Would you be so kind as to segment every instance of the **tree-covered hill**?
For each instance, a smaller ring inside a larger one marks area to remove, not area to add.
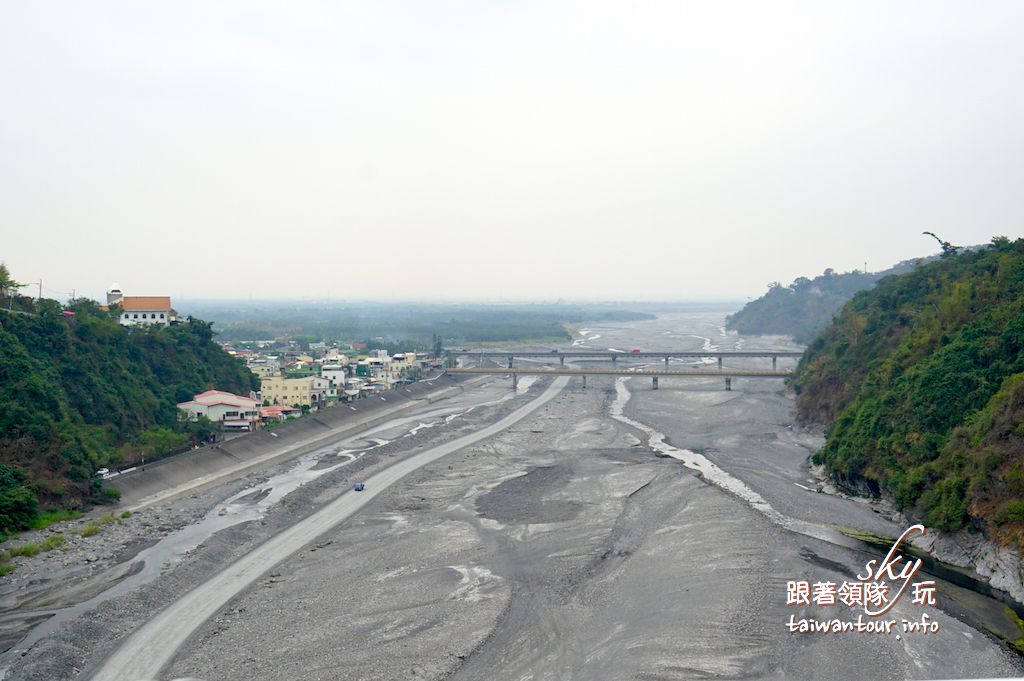
[[[214,388],[246,394],[257,387],[255,377],[238,361],[215,344],[210,324],[194,319],[176,326],[127,329],[91,301],[77,300],[66,309],[51,300],[30,303],[31,313],[0,312],[0,530],[20,529],[18,521],[11,521],[10,506],[29,492],[44,507],[80,505],[100,493],[94,470],[188,444],[201,435],[193,425],[179,423],[176,404],[205,389]]]
[[[857,292],[871,288],[881,279],[887,276],[908,271],[922,260],[903,261],[886,271],[872,273],[857,271],[836,274],[831,268],[813,279],[801,277],[788,286],[783,286],[777,282],[769,285],[769,289],[763,296],[746,304],[741,310],[727,318],[727,328],[749,334],[766,334],[791,335],[798,343],[808,343],[832,321],[833,317]]]
[[[951,531],[972,522],[1019,540],[1024,538],[1024,240],[997,239],[982,249],[946,256],[901,275],[883,279],[873,289],[856,294],[837,317],[809,346],[794,377],[800,419],[827,424],[825,447],[815,456],[839,481],[888,494],[902,507],[911,510],[931,526]]]

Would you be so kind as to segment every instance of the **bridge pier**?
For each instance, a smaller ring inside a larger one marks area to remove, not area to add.
[[[720,371],[722,368],[723,362],[723,358],[720,356],[718,356],[717,361],[718,367]]]
[[[518,373],[513,373],[512,376],[512,384],[513,390],[517,390],[518,388]]]
[[[669,366],[669,360],[670,360],[669,356],[665,356],[664,361],[666,367]]]
[[[613,364],[616,364],[617,362],[617,354],[612,354],[611,356],[611,360]]]
[[[727,391],[731,391],[731,377],[726,377],[725,380],[725,390]]]
[[[563,366],[565,365],[565,357],[564,355],[560,355],[559,357],[560,361],[560,365]]]
[[[513,368],[513,355],[512,357],[511,355],[507,357],[507,366],[509,369]]]
[[[582,388],[586,390],[587,384],[587,376],[583,374],[582,379]]]
[[[777,370],[777,356],[772,356],[772,368],[773,370]]]
[[[658,377],[653,375],[652,380],[652,389],[657,391],[658,387]]]

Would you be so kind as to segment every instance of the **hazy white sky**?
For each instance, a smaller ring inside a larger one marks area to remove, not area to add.
[[[16,278],[97,297],[115,280],[129,293],[203,297],[314,297],[718,299],[760,295],[766,283],[835,269],[876,268],[937,250],[922,229],[963,245],[1024,233],[1024,2],[557,2],[84,2],[2,2],[0,8],[0,253]]]

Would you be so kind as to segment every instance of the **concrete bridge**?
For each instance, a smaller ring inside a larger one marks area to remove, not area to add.
[[[671,358],[716,358],[720,369],[723,365],[723,358],[771,358],[773,370],[777,368],[778,357],[800,357],[804,353],[795,351],[760,350],[750,351],[641,351],[625,352],[586,350],[552,350],[546,351],[453,351],[449,354],[454,357],[474,357],[490,359],[505,358],[509,369],[513,368],[515,358],[558,358],[560,365],[564,366],[566,358],[573,359],[609,359],[615,364],[620,358],[639,359],[663,359],[667,367]]]
[[[466,368],[448,368],[447,372],[453,374],[483,374],[500,375],[513,374],[513,387],[517,387],[519,375],[548,375],[581,376],[585,388],[587,376],[600,376],[651,377],[653,389],[658,390],[658,377],[710,377],[725,378],[725,390],[731,390],[733,378],[743,377],[756,378],[786,378],[793,374],[789,371],[765,370],[724,370],[714,371],[694,369],[617,369],[613,368],[601,369],[588,368],[584,369],[546,368],[493,368],[470,367]]]

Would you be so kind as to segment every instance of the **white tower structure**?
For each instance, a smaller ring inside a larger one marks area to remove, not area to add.
[[[113,283],[107,293],[107,305],[110,306],[121,303],[124,294],[117,283]]]

